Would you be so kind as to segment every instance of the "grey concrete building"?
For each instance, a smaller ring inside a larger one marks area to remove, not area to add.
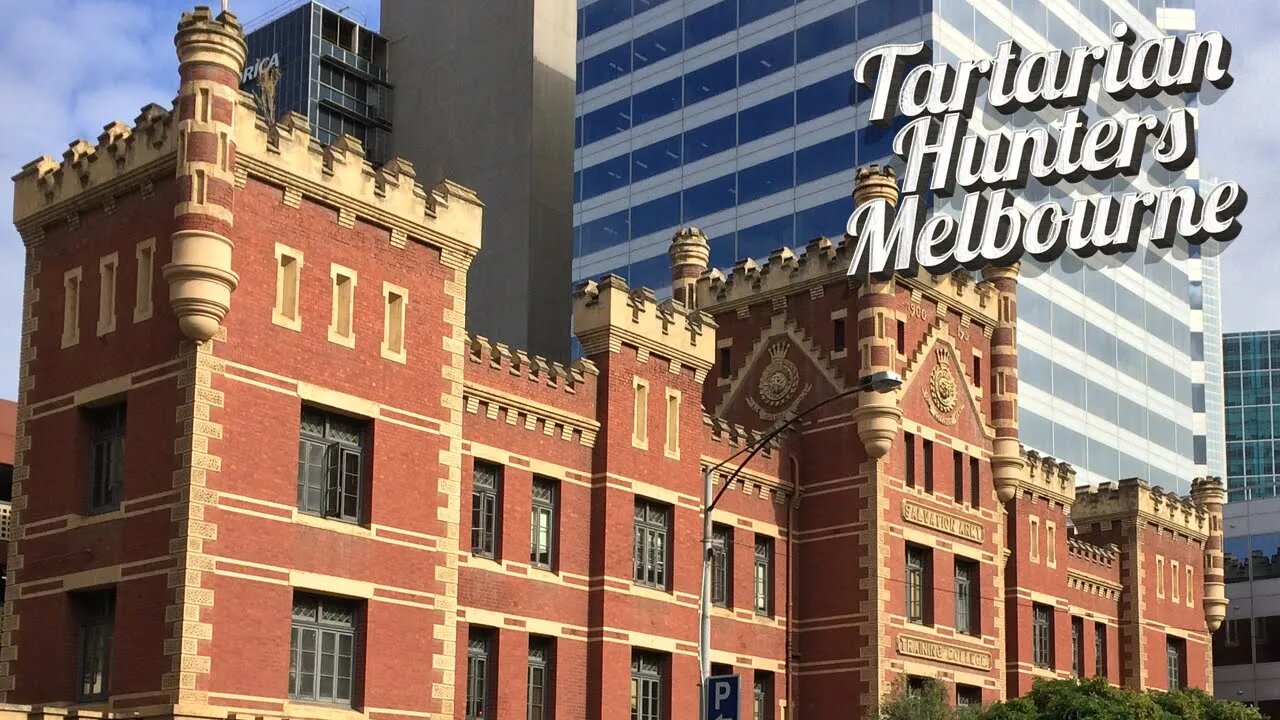
[[[393,153],[411,161],[424,182],[446,176],[475,190],[486,206],[481,251],[468,273],[468,326],[489,338],[553,358],[566,358],[569,352],[572,238],[576,9],[574,0],[381,0],[381,27],[389,43],[389,69],[396,88]]]

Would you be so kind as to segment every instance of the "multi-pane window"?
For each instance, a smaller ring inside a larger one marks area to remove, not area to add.
[[[495,558],[497,549],[497,527],[499,519],[499,493],[501,469],[496,465],[476,460],[473,473],[472,516],[472,553],[481,557]]]
[[[1095,676],[1106,678],[1108,669],[1107,656],[1107,626],[1101,622],[1095,622]]]
[[[774,678],[772,673],[757,671],[754,674],[753,702],[754,720],[773,720],[773,690]]]
[[[711,599],[713,604],[723,607],[727,607],[731,601],[732,535],[733,531],[731,527],[717,524],[713,526],[712,547],[712,586]]]
[[[754,607],[756,614],[767,615],[771,614],[773,585],[772,565],[773,549],[774,545],[771,537],[757,536],[755,540],[754,561]]]
[[[978,611],[979,584],[978,580],[979,574],[978,564],[974,561],[957,559],[955,565],[955,628],[957,632],[965,634],[976,635],[980,634],[980,625]]]
[[[73,595],[79,617],[78,636],[78,676],[77,699],[83,701],[106,698],[109,693],[114,627],[115,590],[104,590]]]
[[[468,635],[467,676],[465,714],[466,720],[483,720],[490,717],[492,689],[496,686],[495,678],[491,678],[492,631],[486,628],[471,627]]]
[[[534,478],[531,491],[532,497],[531,532],[530,545],[531,543],[530,561],[533,566],[550,569],[552,564],[555,534],[554,525],[555,521],[556,487],[554,482],[540,478]]]
[[[120,506],[122,488],[124,443],[126,427],[126,406],[122,403],[88,411],[88,418],[91,430],[90,512],[110,511]]]
[[[1047,605],[1034,604],[1033,609],[1033,625],[1032,630],[1033,662],[1037,667],[1048,668],[1053,668],[1053,609]]]
[[[631,720],[661,720],[663,716],[663,657],[656,653],[635,650],[632,654],[631,685]]]
[[[289,696],[294,699],[350,705],[352,701],[356,640],[357,612],[355,604],[350,601],[336,598],[299,594],[293,600],[291,639],[291,657],[289,679]]]
[[[931,594],[931,551],[923,547],[912,545],[906,545],[906,614],[908,622],[925,625],[929,619],[929,602]]]
[[[551,709],[552,665],[553,659],[551,638],[531,637],[529,648],[527,693],[527,720],[544,720],[552,716]]]
[[[1185,640],[1173,637],[1167,637],[1167,690],[1172,692],[1186,687],[1186,663]]]
[[[367,436],[367,422],[311,408],[303,407],[301,417],[297,500],[299,509],[305,513],[357,523],[360,519]]]
[[[981,688],[976,686],[961,684],[957,684],[956,689],[956,704],[958,708],[976,708],[980,706],[982,702],[982,695]]]
[[[1080,678],[1084,677],[1084,667],[1085,663],[1084,656],[1084,623],[1082,618],[1074,617],[1071,620],[1072,664],[1072,673],[1074,677]]]
[[[657,588],[665,589],[667,584],[668,533],[670,514],[668,507],[650,500],[637,498],[634,513],[634,579],[637,584]]]

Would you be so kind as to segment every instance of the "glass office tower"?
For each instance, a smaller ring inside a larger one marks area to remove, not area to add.
[[[1269,496],[1265,499],[1242,502],[1235,498],[1224,507],[1224,568],[1228,606],[1227,619],[1213,635],[1214,693],[1220,699],[1244,702],[1258,708],[1266,718],[1280,718],[1280,684],[1275,681],[1280,675],[1280,500]]]
[[[1280,331],[1258,331],[1226,334],[1223,340],[1224,371],[1223,380],[1226,409],[1226,445],[1228,490],[1230,502],[1277,497],[1276,447],[1280,442]]]
[[[386,59],[387,39],[335,11],[311,0],[289,9],[250,20],[246,38],[248,54],[241,88],[256,93],[260,71],[271,66],[278,67],[280,74],[276,91],[276,117],[295,111],[308,118],[312,136],[329,145],[344,133],[361,141],[367,159],[377,165],[389,160],[391,121],[391,86],[388,81]]]
[[[1111,23],[1124,20],[1142,37],[1194,29],[1193,0],[580,0],[576,113],[574,281],[610,272],[659,290],[670,284],[666,248],[677,226],[700,226],[710,239],[712,267],[727,268],[740,258],[765,256],[777,247],[801,248],[815,236],[842,237],[850,210],[855,167],[888,162],[896,127],[883,129],[867,126],[869,92],[853,82],[852,71],[859,53],[885,43],[925,41],[940,62],[991,56],[999,42],[1013,38],[1030,51],[1108,42]],[[1024,443],[1074,464],[1085,483],[1137,476],[1185,494],[1191,477],[1208,471],[1212,428],[1222,428],[1206,401],[1206,379],[1218,372],[1205,358],[1206,313],[1205,303],[1193,310],[1192,294],[1216,299],[1216,275],[1185,250],[1154,254],[1143,250],[1120,262],[1064,260],[1047,269],[1026,264],[1020,298],[1021,430]],[[1183,104],[1182,98],[1117,102],[1097,96],[1084,111],[1092,118]],[[973,122],[992,131],[1008,121],[979,113]],[[1024,197],[1033,202],[1049,195],[1033,186]],[[1131,184],[1148,187],[1158,182],[1144,173]],[[1056,115],[1045,110],[1037,121],[1050,122]],[[1103,183],[1095,188],[1115,192],[1121,186]]]

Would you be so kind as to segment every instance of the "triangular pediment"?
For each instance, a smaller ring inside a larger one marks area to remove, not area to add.
[[[729,386],[716,410],[716,415],[749,426],[770,425],[846,389],[845,377],[827,360],[824,351],[794,322],[780,314],[773,317],[769,326],[762,330],[736,373],[730,378]]]
[[[948,325],[934,323],[910,355],[904,368],[902,397],[905,405],[924,409],[925,413],[918,413],[920,422],[929,422],[956,437],[994,440],[994,430],[988,423],[982,408],[982,391],[972,378],[972,362],[963,358],[957,350],[958,341],[952,335]]]

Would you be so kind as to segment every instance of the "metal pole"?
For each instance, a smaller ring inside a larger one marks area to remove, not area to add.
[[[708,467],[702,470],[704,509],[702,539],[702,578],[699,608],[699,675],[700,679],[699,720],[707,719],[706,696],[706,685],[710,672],[711,623],[710,619],[712,559],[712,525],[711,512],[713,500],[712,489],[712,469]]]

